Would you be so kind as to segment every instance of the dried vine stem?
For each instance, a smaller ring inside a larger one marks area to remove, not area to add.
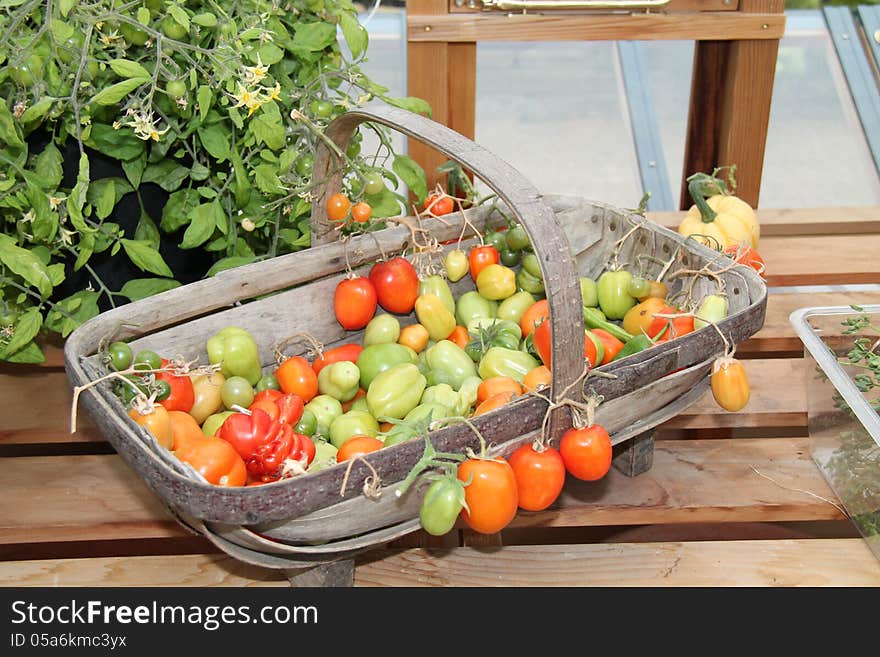
[[[349,459],[340,489],[340,496],[344,497],[349,477],[352,469],[355,462],[359,460],[365,464],[373,474],[365,478],[362,490],[364,496],[370,499],[377,499],[381,494],[381,480],[376,470],[363,455],[359,454]]]
[[[281,339],[273,347],[273,354],[277,364],[282,363],[286,357],[282,351],[291,344],[299,340],[305,341],[311,349],[305,353],[310,357],[315,358],[322,358],[324,346],[315,336],[307,332],[303,331],[291,335]]]

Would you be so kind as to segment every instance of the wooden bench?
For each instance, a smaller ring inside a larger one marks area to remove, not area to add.
[[[735,415],[721,410],[709,395],[658,429],[653,468],[632,479],[614,470],[598,484],[570,483],[558,503],[544,512],[522,512],[500,536],[478,536],[462,527],[439,540],[418,532],[357,559],[355,586],[879,586],[880,563],[868,549],[811,459],[808,435],[803,349],[787,318],[796,307],[880,302],[880,207],[766,211],[759,212],[763,232],[760,249],[767,263],[770,292],[764,328],[736,351],[745,360],[752,387],[751,402]],[[75,435],[68,432],[70,395],[59,348],[54,348],[46,364],[36,367],[0,366],[0,458],[0,491],[0,586],[288,586],[282,573],[254,568],[230,558],[177,523],[84,417]],[[665,225],[676,225],[680,213],[649,215]],[[856,285],[855,290],[790,287]]]

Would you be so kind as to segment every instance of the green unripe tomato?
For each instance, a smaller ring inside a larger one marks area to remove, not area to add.
[[[530,245],[530,241],[528,235],[523,227],[519,224],[516,224],[508,230],[505,241],[507,248],[513,251],[520,251]]]
[[[455,249],[448,252],[444,259],[444,265],[448,281],[456,282],[464,277],[468,273],[469,269],[467,254],[462,249]]]
[[[401,363],[377,375],[368,389],[366,397],[369,410],[373,417],[386,417],[401,419],[410,411],[418,405],[426,385],[426,378],[414,363]]]
[[[422,528],[429,534],[436,536],[442,536],[452,530],[463,508],[464,493],[463,484],[452,476],[446,476],[432,482],[426,491],[420,506],[419,517]]]
[[[505,234],[499,231],[489,229],[483,237],[483,243],[486,245],[491,245],[499,252],[507,247]]]
[[[133,361],[133,367],[138,370],[152,370],[159,369],[162,365],[162,359],[160,355],[154,351],[150,350],[143,350],[135,354]]]
[[[458,324],[466,327],[470,321],[477,318],[493,318],[497,316],[498,302],[487,299],[474,290],[470,290],[459,297],[456,303],[455,317]]]
[[[320,394],[328,395],[343,402],[353,399],[357,393],[360,381],[360,372],[356,364],[349,361],[338,361],[323,367],[318,375],[318,389]]]
[[[306,153],[298,158],[294,166],[295,170],[300,176],[309,177],[312,175],[314,163],[314,156],[310,153]]]
[[[495,301],[506,299],[515,293],[517,288],[516,279],[516,272],[511,268],[498,264],[489,264],[479,273],[476,283],[479,294],[487,299]]]
[[[125,370],[131,366],[133,359],[133,350],[127,343],[120,341],[115,341],[108,346],[107,355],[111,367],[116,371]]]
[[[391,314],[382,313],[374,317],[366,326],[363,338],[363,342],[364,346],[387,343],[396,343],[400,335],[401,329],[399,320]]]
[[[522,252],[505,248],[499,252],[500,263],[505,266],[509,267],[513,267],[520,263],[522,258]]]
[[[149,40],[149,34],[145,31],[127,22],[121,22],[119,29],[121,33],[129,44],[142,46]]]
[[[308,411],[314,415],[316,419],[316,426],[315,435],[329,437],[329,428],[335,418],[343,414],[342,406],[340,401],[328,395],[316,395],[304,408],[304,412]]]
[[[364,177],[364,192],[369,196],[380,194],[385,188],[384,180],[381,174],[377,171],[371,169]]]
[[[350,410],[335,418],[330,426],[329,438],[331,443],[338,449],[350,438],[357,435],[361,435],[374,437],[378,434],[379,428],[376,418],[368,412],[360,410]]]
[[[518,324],[524,312],[536,302],[536,298],[529,292],[521,290],[503,300],[499,305],[497,311],[497,318],[503,320],[508,320]]]
[[[314,116],[321,119],[330,117],[333,112],[333,105],[330,101],[324,100],[315,100],[310,103],[310,110]]]
[[[183,80],[175,79],[167,82],[165,86],[165,90],[169,97],[176,100],[182,97],[186,94],[187,90],[186,84]]]
[[[269,373],[262,376],[254,387],[256,392],[260,392],[268,389],[277,390],[281,390],[280,384],[274,374]]]
[[[253,402],[255,394],[253,387],[247,379],[241,376],[232,376],[227,378],[221,387],[221,399],[225,408],[230,410],[234,406],[238,406],[246,408],[250,406]]]
[[[598,306],[598,290],[596,281],[588,277],[580,277],[579,280],[583,306],[592,307]]]
[[[294,432],[311,437],[316,434],[317,426],[317,417],[309,410],[304,410],[299,420],[294,427]]]
[[[315,440],[316,453],[315,457],[307,469],[307,472],[315,471],[336,465],[337,461],[336,458],[337,448],[331,443],[324,440]]]

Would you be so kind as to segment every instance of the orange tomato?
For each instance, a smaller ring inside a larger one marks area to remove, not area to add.
[[[664,328],[669,327],[657,341],[661,342],[673,339],[691,332],[694,330],[694,316],[682,316],[673,318],[661,317],[655,317],[649,326],[647,331],[647,335],[652,338],[656,337]],[[657,314],[670,315],[682,313],[681,310],[670,305],[664,305],[659,311],[653,311]]]
[[[351,211],[352,218],[359,223],[364,223],[370,220],[372,213],[372,207],[368,202],[360,201],[352,206]]]
[[[509,524],[516,514],[519,502],[516,478],[513,470],[508,461],[502,458],[497,460],[483,459],[468,459],[459,464],[456,477],[465,484],[465,498],[468,510],[462,509],[461,516],[467,525],[476,532],[490,534],[500,531]]]
[[[533,344],[544,365],[549,368],[551,366],[552,348],[550,332],[551,328],[551,321],[544,321],[537,327],[533,333]],[[584,337],[584,359],[589,361],[591,368],[597,364],[598,351],[595,344],[585,332]]]
[[[328,197],[326,203],[326,210],[328,219],[332,221],[341,221],[347,217],[351,207],[351,203],[348,197],[343,193],[339,192]]]
[[[528,443],[521,446],[510,455],[509,462],[515,474],[518,489],[519,507],[525,510],[536,511],[546,509],[558,498],[563,488],[566,472],[563,460],[558,450],[552,447],[535,448],[534,444]]]
[[[477,391],[477,404],[480,404],[490,397],[498,393],[511,392],[516,396],[523,393],[523,388],[516,380],[511,377],[505,376],[495,376],[483,380],[479,385]]]
[[[402,326],[398,341],[399,344],[410,347],[415,351],[419,353],[425,349],[429,340],[429,333],[426,327],[419,323]]]
[[[747,405],[750,398],[750,386],[745,369],[741,362],[733,358],[721,358],[715,360],[710,380],[713,397],[720,407],[730,412],[739,411]]]
[[[515,395],[514,391],[509,390],[499,392],[489,397],[477,405],[472,415],[474,417],[487,413],[508,403]]]
[[[604,365],[611,361],[624,346],[625,343],[603,329],[590,329],[591,333],[598,338],[602,342],[604,349],[604,355],[601,364]]]
[[[544,365],[539,365],[525,374],[522,384],[525,392],[530,392],[536,390],[542,387],[547,387],[551,386],[552,376],[548,367]]]
[[[537,301],[528,308],[526,310],[521,317],[519,323],[524,338],[531,334],[540,323],[549,318],[549,303],[546,298]]]
[[[159,404],[154,404],[143,413],[136,408],[129,409],[129,415],[138,424],[146,428],[149,433],[153,435],[161,446],[167,449],[171,449],[173,445],[173,432],[170,418],[168,416],[168,410],[163,406]]]
[[[243,459],[230,443],[220,438],[212,437],[203,437],[202,439],[193,441],[184,445],[180,450],[175,450],[175,455],[182,461],[190,464],[210,483],[221,486],[244,486],[247,481],[247,470]]]
[[[336,454],[336,461],[340,463],[356,456],[373,452],[383,448],[383,442],[375,437],[360,435],[355,435],[346,440],[338,450]]]
[[[626,314],[623,319],[622,326],[624,330],[634,335],[638,335],[643,333],[647,334],[650,326],[654,320],[654,313],[659,312],[667,305],[664,299],[656,297],[648,297],[643,301],[632,307]]]
[[[196,419],[188,413],[183,411],[168,411],[169,420],[171,425],[173,439],[171,449],[175,451],[183,448],[193,442],[202,439],[205,435]]]
[[[607,431],[597,423],[586,427],[570,429],[564,433],[560,441],[559,451],[568,472],[577,478],[586,481],[596,481],[605,476],[611,467],[612,457],[612,443]]]
[[[281,388],[284,393],[295,393],[301,397],[306,404],[317,395],[318,389],[317,374],[307,359],[301,356],[294,356],[286,359],[279,365],[274,374]]]
[[[265,397],[255,401],[247,408],[252,411],[258,408],[266,412],[272,420],[277,420],[280,415],[280,409],[274,400]]]
[[[457,324],[455,328],[452,332],[446,339],[451,341],[464,350],[470,341],[470,335],[466,327]]]

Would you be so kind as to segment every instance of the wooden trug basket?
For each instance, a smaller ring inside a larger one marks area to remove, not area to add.
[[[713,250],[628,211],[576,197],[541,195],[513,168],[467,138],[425,117],[382,104],[372,103],[342,115],[329,125],[325,134],[344,151],[357,125],[366,121],[385,125],[424,142],[455,160],[494,190],[511,216],[525,227],[540,263],[553,321],[551,399],[565,389],[576,400],[589,393],[603,396],[595,417],[618,445],[645,433],[683,410],[706,391],[712,361],[725,350],[719,331],[710,326],[596,369],[612,377],[590,375],[583,382],[583,320],[579,276],[599,277],[616,250],[619,263],[638,263],[647,278],[659,275],[664,262],[676,257],[676,268],[719,270],[732,262]],[[225,488],[208,484],[189,466],[180,462],[130,419],[108,382],[84,389],[79,402],[116,450],[185,526],[204,535],[225,553],[248,563],[285,570],[296,583],[350,583],[350,574],[339,568],[359,552],[384,544],[419,528],[418,513],[424,481],[399,498],[393,490],[421,457],[425,445],[420,439],[385,448],[367,456],[384,487],[378,499],[365,498],[361,489],[372,471],[360,461],[352,464],[345,489],[341,490],[348,463],[259,487]],[[107,373],[97,350],[108,340],[128,339],[135,352],[144,349],[206,363],[205,340],[225,325],[246,327],[257,339],[265,372],[275,367],[274,347],[282,338],[306,331],[328,347],[361,337],[342,328],[333,316],[331,299],[336,285],[351,269],[364,274],[379,257],[403,253],[412,246],[410,229],[402,224],[340,243],[324,212],[326,196],[341,186],[341,168],[324,145],[316,154],[315,176],[326,181],[312,214],[313,246],[307,250],[247,265],[105,312],[72,331],[65,344],[66,369],[71,386],[81,386]],[[473,425],[492,443],[494,454],[507,455],[540,432],[549,404],[537,395],[524,395],[501,408],[473,419]],[[729,296],[730,314],[717,325],[731,344],[739,343],[761,329],[768,295],[762,279],[750,267],[736,266],[720,274]],[[431,432],[430,439],[438,450],[452,453],[480,447],[470,427],[457,423]],[[464,217],[458,212],[438,219],[421,219],[421,227],[450,249],[462,233]],[[684,275],[668,281],[671,291],[691,285],[695,299],[718,289],[711,276]],[[499,214],[487,206],[465,210],[469,222],[479,230],[502,223]],[[546,431],[554,439],[572,424],[570,409],[561,405],[551,411]],[[451,286],[455,295],[474,287],[469,276]],[[471,230],[462,245],[465,249],[476,241]]]

